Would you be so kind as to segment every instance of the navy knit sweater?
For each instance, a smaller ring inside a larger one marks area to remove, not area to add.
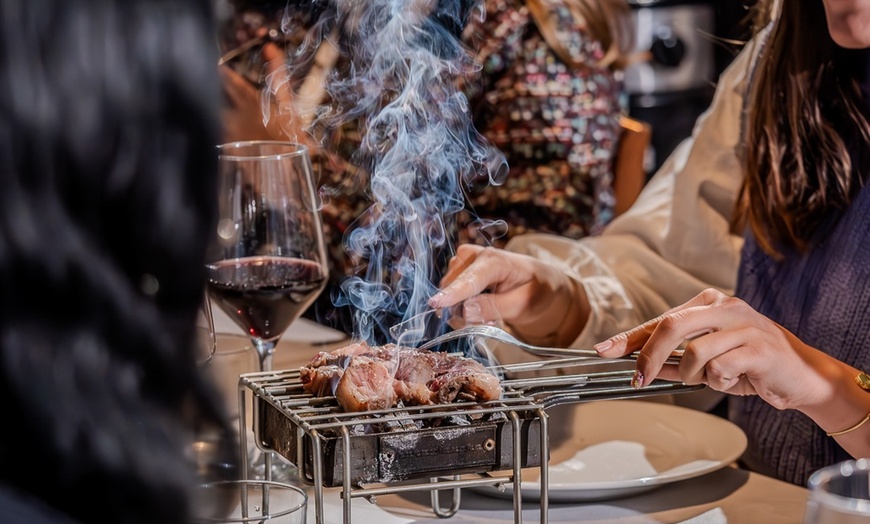
[[[833,211],[816,232],[806,253],[784,249],[784,260],[776,261],[764,253],[750,232],[743,247],[736,294],[760,312],[779,323],[806,343],[858,368],[870,371],[870,187],[863,186],[846,211]],[[749,438],[749,447],[743,461],[751,468],[796,484],[805,485],[811,473],[825,466],[851,457],[806,416],[794,410],[779,411],[757,397],[732,397],[729,401],[729,417],[744,429]],[[870,77],[867,58],[870,51],[848,52],[847,57],[859,77],[865,101],[870,100]],[[866,164],[867,146],[854,141],[850,151],[859,178],[867,180]],[[843,420],[843,426],[848,426],[854,420]]]

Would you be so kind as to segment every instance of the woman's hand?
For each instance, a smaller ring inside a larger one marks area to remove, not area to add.
[[[223,124],[223,142],[229,142],[264,139],[271,140],[285,138],[281,136],[273,136],[274,129],[269,131],[263,124],[261,94],[257,88],[242,76],[227,66],[220,66],[219,70],[224,94],[224,101],[221,111],[221,117]]]
[[[264,124],[264,111],[263,92],[250,81],[226,65],[220,66],[219,70],[224,98],[221,115],[223,126],[223,141],[228,142],[247,140],[288,140],[305,142],[307,135],[300,129],[301,121],[295,114],[292,92],[286,78],[287,72],[284,68],[284,60],[283,49],[271,42],[267,42],[262,49],[262,54],[265,64],[265,75],[274,87],[273,92],[265,109],[268,113],[268,121]]]
[[[797,408],[812,408],[829,400],[830,388],[825,375],[840,363],[827,355],[806,345],[784,328],[756,311],[743,301],[709,288],[689,301],[644,324],[598,344],[596,348],[603,357],[619,357],[640,349],[633,385],[639,388],[658,377],[669,380],[677,380],[692,384],[704,383],[717,390],[740,395],[756,394],[778,409]],[[689,340],[679,365],[664,365],[665,361],[683,342]],[[840,380],[837,373],[831,380]]]
[[[777,409],[799,409],[833,436],[844,449],[855,457],[867,456],[870,451],[870,424],[865,424],[870,408],[870,395],[854,382],[859,370],[807,345],[781,326],[756,311],[743,301],[709,288],[691,300],[632,330],[619,334],[595,346],[603,357],[620,357],[640,348],[634,385],[640,388],[657,377],[694,384],[705,383],[717,390],[740,395],[756,394]],[[684,340],[689,340],[679,365],[664,365],[665,360]]]
[[[430,299],[429,306],[437,308],[451,307],[462,302],[463,317],[466,322],[477,324],[502,320],[509,325],[517,336],[533,343],[566,346],[576,338],[584,326],[589,313],[589,305],[583,288],[560,268],[531,257],[503,250],[463,244],[448,264],[448,270],[442,280],[442,290]]]

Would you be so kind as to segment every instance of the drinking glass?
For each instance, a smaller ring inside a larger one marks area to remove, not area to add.
[[[217,349],[208,365],[203,370],[215,384],[228,410],[229,417],[235,421],[239,432],[245,431],[246,450],[239,450],[239,456],[246,461],[248,472],[255,478],[266,478],[265,463],[266,456],[256,444],[253,429],[253,409],[247,409],[245,420],[240,420],[239,389],[240,375],[254,371],[258,368],[258,358],[257,353],[249,339],[243,335],[229,334],[217,335]],[[282,458],[273,456],[270,465],[270,480],[288,481],[298,474],[294,465]],[[207,441],[202,443],[203,451],[211,451]]]
[[[209,483],[201,486],[197,492],[196,505],[197,513],[193,520],[198,524],[262,523],[277,524],[306,524],[307,496],[303,490],[295,486],[279,482],[256,480],[235,480]]]
[[[813,473],[808,482],[810,492],[804,520],[804,524],[839,524],[866,523],[870,522],[870,459],[859,459],[846,461],[823,468]]]
[[[284,332],[316,298],[324,289],[328,273],[321,220],[310,159],[306,148],[299,144],[270,141],[250,141],[219,145],[219,220],[208,254],[208,290],[211,300],[249,335],[258,353],[260,371],[269,371],[275,346]]]
[[[216,335],[214,321],[208,295],[204,291],[202,301],[197,311],[196,326],[195,355],[196,354],[197,363],[202,366],[208,365],[214,357],[216,349]]]

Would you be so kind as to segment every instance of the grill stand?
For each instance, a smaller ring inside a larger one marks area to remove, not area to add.
[[[431,477],[393,485],[385,480],[382,487],[367,487],[363,484],[353,485],[351,477],[352,467],[350,422],[337,422],[342,452],[342,474],[343,524],[352,524],[352,499],[362,497],[375,504],[377,496],[422,491],[430,491],[432,511],[440,518],[450,518],[459,511],[461,488],[490,486],[502,489],[505,484],[513,483],[514,523],[522,524],[522,473],[524,454],[522,423],[531,413],[539,425],[538,435],[540,458],[540,524],[548,523],[548,484],[549,432],[547,408],[563,404],[605,399],[634,398],[695,390],[703,387],[667,382],[655,382],[638,391],[630,386],[631,371],[613,371],[580,376],[574,375],[537,379],[507,380],[503,382],[509,390],[512,383],[523,387],[515,399],[502,399],[498,404],[504,403],[508,407],[485,407],[477,413],[502,412],[509,418],[512,436],[512,475],[502,477],[491,476],[489,472],[465,474],[471,478],[454,475],[451,480]],[[262,435],[261,409],[257,409],[256,402],[263,401],[285,414],[293,410],[294,403],[278,402],[273,391],[285,391],[286,387],[259,383],[261,379],[282,382],[281,374],[293,373],[276,371],[241,375],[239,382],[239,424],[242,479],[249,479],[249,465],[247,460],[246,403],[246,390],[251,392],[255,444],[263,452],[265,463],[265,480],[271,480],[271,454],[276,451],[264,442]],[[313,486],[316,524],[324,524],[324,453],[320,431],[304,420],[290,418],[296,426],[296,464],[299,480]],[[303,441],[311,442],[312,480],[304,477],[305,452]],[[440,506],[438,491],[453,490],[452,505],[446,509]],[[245,485],[241,498],[243,518],[249,516]],[[574,361],[572,365],[585,365],[575,361],[586,359],[565,359],[552,362],[545,367],[554,368],[567,361]],[[266,516],[268,505],[268,490],[264,490],[262,505]],[[600,382],[605,387],[591,390],[585,388]],[[534,364],[534,369],[542,369],[541,364]],[[501,366],[504,370],[511,371],[511,366]],[[525,365],[519,364],[512,369],[517,370]],[[394,410],[383,410],[388,414]]]

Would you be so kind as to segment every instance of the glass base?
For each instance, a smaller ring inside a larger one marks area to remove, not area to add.
[[[250,433],[248,443],[248,474],[250,479],[266,480],[266,454],[271,455],[271,462],[270,467],[271,475],[268,479],[292,484],[298,477],[298,470],[296,466],[289,462],[282,456],[274,452],[265,452],[256,447],[253,443],[253,434]]]

